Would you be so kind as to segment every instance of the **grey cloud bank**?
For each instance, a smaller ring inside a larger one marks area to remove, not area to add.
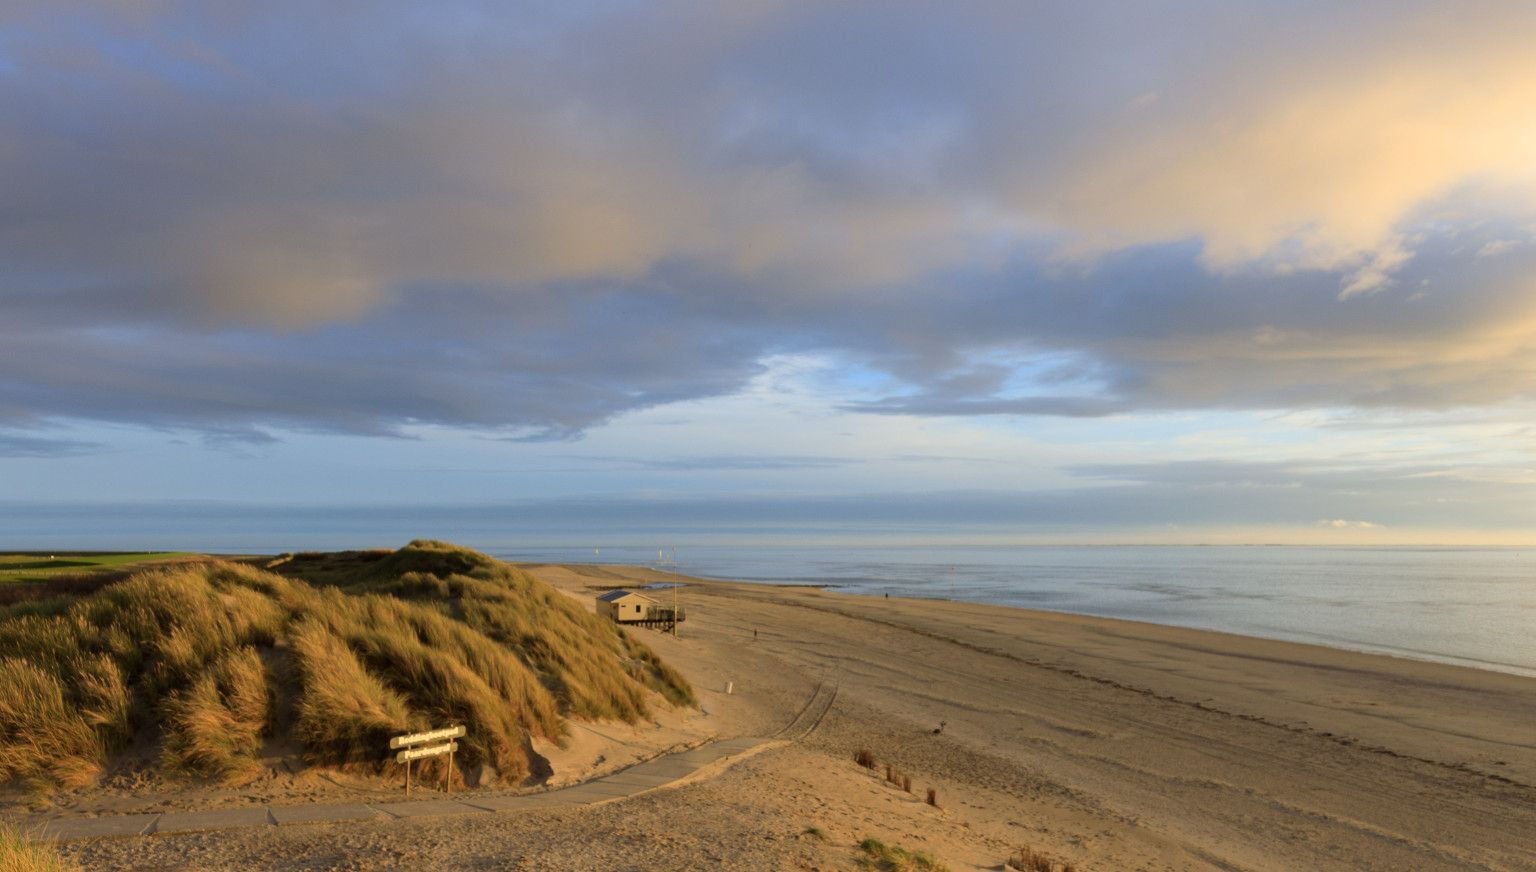
[[[1535,63],[1522,39],[1536,19],[1528,3],[1481,3],[1474,15],[1433,4],[1231,4],[609,3],[528,8],[458,2],[439,4],[11,4],[0,20],[0,237],[0,455],[39,457],[92,450],[83,440],[50,439],[37,425],[82,419],[202,432],[212,442],[258,445],[291,430],[398,436],[417,425],[463,426],[521,440],[571,439],[637,409],[740,392],[774,354],[819,354],[880,378],[837,399],[841,409],[898,416],[1109,416],[1210,409],[1442,410],[1524,401],[1536,394],[1536,176]],[[1106,486],[992,507],[976,517],[1115,519]],[[678,468],[813,469],[828,463],[786,452],[753,459],[711,455]],[[1158,481],[1115,492],[1124,506],[1157,496],[1176,521],[1191,483]],[[1272,517],[1376,517],[1380,506],[1304,509],[1298,501]]]
[[[0,458],[38,458],[61,457],[91,452],[104,447],[99,444],[79,440],[54,438],[16,433],[0,433]]]

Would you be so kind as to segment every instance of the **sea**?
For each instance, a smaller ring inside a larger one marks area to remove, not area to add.
[[[712,546],[661,550],[639,547],[486,549],[500,559],[530,562],[630,564],[656,566],[698,577],[773,584],[815,585],[846,593],[960,600],[1141,621],[1308,643],[1536,676],[1536,549],[1253,546],[1137,546],[850,547]]]

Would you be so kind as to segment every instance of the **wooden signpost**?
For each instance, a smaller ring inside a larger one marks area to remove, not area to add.
[[[450,740],[465,736],[465,726],[458,726],[393,737],[390,741],[390,750],[402,749],[395,754],[395,761],[406,765],[406,795],[410,796],[411,786],[411,765],[413,760],[444,754],[449,755],[446,779],[447,791],[451,794],[454,769],[453,754],[458,748],[458,744]],[[442,742],[442,744],[426,744],[432,742]]]

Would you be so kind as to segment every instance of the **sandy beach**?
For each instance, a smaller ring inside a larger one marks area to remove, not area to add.
[[[567,749],[556,776],[614,767],[614,748],[663,749],[676,738],[772,736],[795,718],[820,686],[836,687],[836,701],[814,729],[682,784],[593,808],[506,815],[242,830],[73,843],[64,851],[91,869],[855,869],[858,842],[868,836],[929,852],[953,869],[999,869],[1011,852],[1024,844],[1087,870],[1536,869],[1536,679],[1203,631],[963,603],[858,597],[811,589],[690,580],[679,596],[690,614],[679,638],[641,630],[642,638],[695,683],[703,709],[637,730],[596,724]],[[525,567],[571,596],[588,599],[607,587],[675,578],[645,568],[541,565]],[[911,777],[913,794],[883,782],[885,763]],[[853,763],[859,749],[878,758],[875,772]],[[922,802],[929,787],[937,791],[937,808]]]

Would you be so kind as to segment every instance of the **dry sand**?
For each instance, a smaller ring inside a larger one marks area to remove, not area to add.
[[[702,712],[672,714],[644,730],[600,724],[582,729],[557,766],[557,778],[569,778],[710,735],[771,735],[789,722],[823,681],[838,686],[836,702],[814,731],[690,783],[593,808],[499,815],[234,831],[75,843],[65,850],[91,869],[854,869],[857,842],[868,835],[933,853],[954,869],[999,868],[1012,849],[1025,843],[1089,870],[1536,869],[1536,679],[1231,635],[981,605],[847,596],[810,589],[702,582],[682,592],[690,616],[679,639],[641,631],[664,658],[682,668],[701,692]],[[575,596],[589,597],[605,586],[666,578],[644,569],[542,566],[533,571]],[[885,761],[911,775],[915,796],[882,783]],[[878,775],[852,763],[861,748],[883,761]],[[938,809],[919,799],[929,786],[937,788]]]

